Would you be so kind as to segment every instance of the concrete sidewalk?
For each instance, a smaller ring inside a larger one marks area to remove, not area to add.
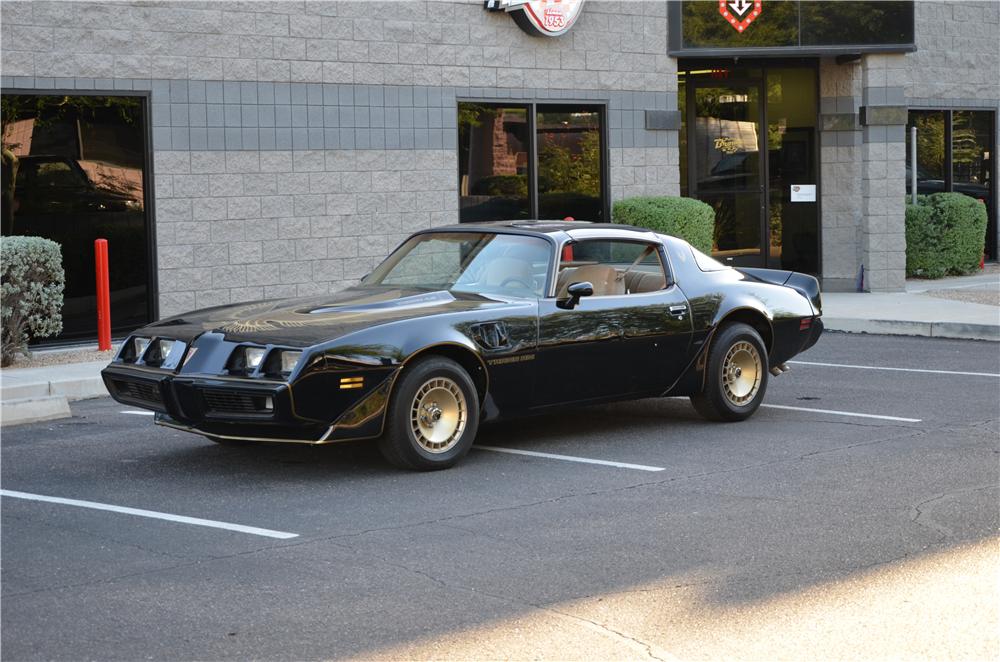
[[[905,293],[823,293],[823,321],[828,330],[848,332],[1000,341],[1000,306],[974,302],[957,297],[979,292],[981,301],[995,300],[1000,288],[1000,272],[963,277],[935,280],[908,280]]]
[[[967,277],[929,281],[908,281],[906,292],[887,294],[853,293],[823,293],[824,325],[831,331],[1000,341],[1000,306],[947,298],[947,291],[982,291],[984,301],[1000,290],[1000,272]],[[1,426],[69,417],[69,401],[108,395],[99,373],[108,363],[99,361],[5,370],[0,371],[0,390],[2,394]]]
[[[0,371],[0,425],[10,425],[62,418],[70,416],[69,401],[106,396],[107,392],[99,373],[107,365],[106,361],[93,362],[62,364],[31,368],[7,369]]]

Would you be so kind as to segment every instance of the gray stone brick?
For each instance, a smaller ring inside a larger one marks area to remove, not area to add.
[[[193,247],[193,255],[195,266],[202,267],[208,267],[229,264],[229,244],[221,243],[223,244],[206,244]]]
[[[263,258],[263,245],[262,241],[253,240],[251,241],[237,241],[229,244],[229,263],[233,265],[241,265],[248,264],[256,265],[261,263]],[[244,283],[248,285],[253,284],[262,284],[262,282],[252,283],[247,282],[246,274],[248,270],[244,269],[244,279],[239,287]]]
[[[323,194],[309,194],[307,195],[298,195],[294,196],[294,215],[299,216],[317,216],[326,214],[325,198]]]
[[[245,191],[250,191],[257,195],[263,196],[272,195],[277,195],[277,179],[275,175],[271,173],[263,174],[248,174],[244,175],[244,187]]]
[[[259,218],[261,215],[261,198],[256,196],[245,196],[241,197],[234,197],[228,198],[228,219],[244,219]]]
[[[240,196],[244,193],[242,176],[237,174],[213,174],[209,176],[210,195],[214,197],[231,196]]]

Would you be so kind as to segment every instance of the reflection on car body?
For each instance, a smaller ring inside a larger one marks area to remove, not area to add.
[[[199,433],[219,443],[278,441],[318,444],[375,437],[384,456],[398,466],[425,470],[451,466],[469,450],[480,422],[570,405],[669,395],[689,395],[698,410],[712,420],[742,420],[752,415],[762,401],[770,374],[780,374],[786,361],[815,343],[822,331],[820,294],[817,279],[800,273],[758,269],[733,270],[703,255],[680,239],[626,226],[576,222],[516,221],[440,228],[415,233],[357,286],[322,297],[238,304],[178,315],[137,330],[102,374],[110,392],[118,401],[156,411],[159,424]]]

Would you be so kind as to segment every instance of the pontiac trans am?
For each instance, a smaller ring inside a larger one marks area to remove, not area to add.
[[[414,233],[357,285],[325,296],[221,306],[159,320],[131,334],[102,377],[115,400],[156,412],[156,424],[200,434],[217,443],[290,442],[316,444],[375,438],[384,457],[398,467],[423,470],[450,467],[469,451],[481,422],[565,406],[660,396],[687,396],[701,415],[717,421],[740,421],[752,415],[762,402],[770,377],[787,369],[785,362],[814,344],[822,332],[820,290],[816,278],[795,272],[728,267],[703,254],[681,239],[627,226],[576,222],[514,221],[438,228]]]

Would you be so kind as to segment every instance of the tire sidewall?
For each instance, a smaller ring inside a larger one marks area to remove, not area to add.
[[[457,363],[444,357],[428,357],[403,368],[403,372],[393,394],[390,407],[389,442],[397,445],[396,449],[411,466],[422,469],[445,468],[451,466],[469,452],[476,436],[479,419],[479,400],[475,386],[467,372]],[[410,422],[410,409],[417,392],[426,381],[436,377],[445,377],[454,381],[462,391],[466,401],[466,425],[461,437],[453,447],[444,453],[432,453],[423,448],[416,440]]]
[[[770,375],[767,351],[759,334],[753,327],[742,323],[734,323],[723,328],[713,343],[709,361],[706,388],[706,393],[720,417],[725,420],[738,421],[747,419],[760,407],[766,392]],[[735,405],[726,397],[723,384],[723,364],[726,356],[733,345],[743,341],[750,342],[756,348],[761,362],[761,380],[754,398],[745,405]]]

